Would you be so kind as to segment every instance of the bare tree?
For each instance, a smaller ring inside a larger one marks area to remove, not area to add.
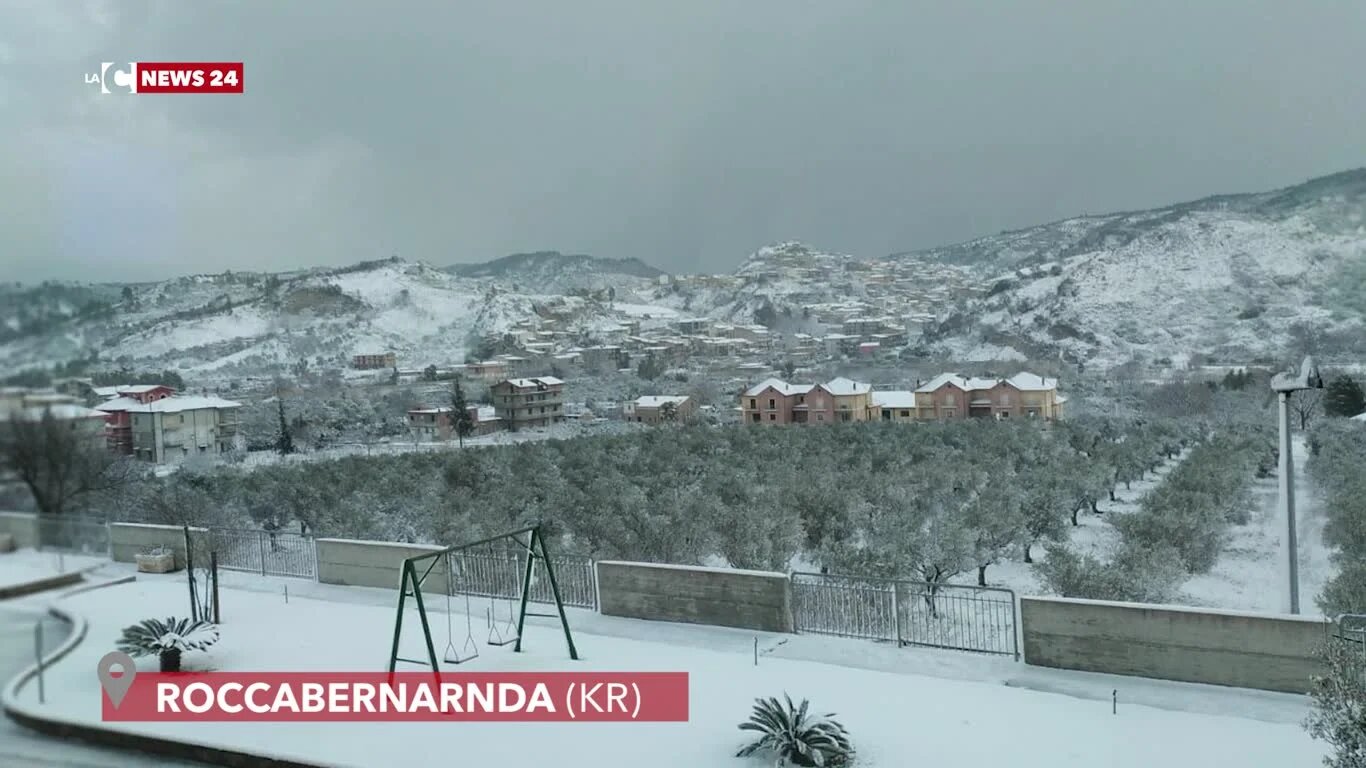
[[[1321,405],[1323,398],[1323,390],[1315,389],[1310,389],[1297,392],[1290,396],[1290,410],[1298,421],[1300,430],[1307,430],[1315,418],[1322,412]]]
[[[92,433],[82,419],[58,418],[49,407],[39,414],[15,412],[0,422],[0,466],[12,474],[29,489],[40,514],[54,516],[63,514],[75,500],[90,494],[111,489],[127,481],[133,473],[131,463],[108,451],[99,436]]]

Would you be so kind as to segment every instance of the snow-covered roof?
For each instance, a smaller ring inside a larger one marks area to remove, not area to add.
[[[874,407],[898,409],[912,409],[916,407],[915,398],[915,393],[911,391],[876,391],[872,392],[872,400]]]
[[[1366,412],[1353,417],[1350,418],[1357,421],[1366,422]]]
[[[119,394],[142,394],[159,389],[173,389],[165,385],[153,385],[146,384],[142,385],[134,385],[121,387],[117,390]]]
[[[844,377],[838,377],[819,386],[833,395],[840,396],[845,396],[866,394],[871,392],[871,385],[851,380]]]
[[[540,377],[508,379],[507,382],[518,388],[532,388],[540,386],[551,386],[565,384],[562,380],[549,376]]]
[[[967,389],[966,381],[955,373],[944,373],[935,377],[928,382],[916,389],[917,392],[932,392],[937,390],[946,384],[951,383],[961,389]]]
[[[241,408],[241,403],[212,396],[173,396],[143,404],[131,398],[120,398],[97,406],[97,410],[109,412],[118,411],[125,411],[141,413],[173,413],[191,410]]]
[[[1004,381],[1020,391],[1043,391],[1056,389],[1057,380],[1045,378],[1028,372],[1021,372],[1005,380],[986,377],[965,378],[953,373],[940,374],[916,390],[918,392],[932,392],[950,383],[966,391],[977,391],[991,389]]]
[[[671,403],[677,406],[682,404],[688,400],[689,396],[673,395],[646,395],[636,399],[635,404],[637,408],[658,408],[667,403]]]
[[[454,410],[452,406],[438,406],[440,407],[424,408],[417,408],[408,410],[408,414],[435,414],[448,413]]]
[[[1006,380],[1014,387],[1023,391],[1042,391],[1056,389],[1058,380],[1045,378],[1028,372],[1021,372]]]
[[[776,378],[769,378],[751,387],[745,391],[744,396],[752,397],[756,396],[765,390],[771,388],[786,396],[797,394],[803,394],[809,391],[810,387],[800,391],[800,385],[792,385],[786,382]]]
[[[120,391],[127,389],[126,385],[120,386],[92,387],[93,392],[97,397],[106,398],[113,398],[117,396]]]

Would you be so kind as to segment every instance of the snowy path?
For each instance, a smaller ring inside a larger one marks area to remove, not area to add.
[[[1281,535],[1277,477],[1273,476],[1254,483],[1254,508],[1248,524],[1233,528],[1221,557],[1210,573],[1193,577],[1183,586],[1181,602],[1193,606],[1280,612],[1282,589],[1278,560]],[[1300,579],[1301,613],[1317,616],[1320,612],[1315,599],[1334,572],[1328,549],[1323,543],[1322,532],[1326,517],[1305,469],[1309,457],[1303,435],[1295,435],[1293,451]]]
[[[32,766],[36,768],[110,768],[114,766],[130,766],[134,768],[151,768],[155,766],[188,767],[195,764],[173,762],[166,759],[88,746],[76,742],[53,739],[23,728],[7,718],[0,716],[0,766]],[[37,602],[29,601],[0,604],[0,684],[6,684],[34,662],[34,626],[41,620],[43,624],[44,651],[49,652],[66,639],[68,629],[66,624],[47,614]],[[62,691],[49,688],[48,696],[59,696]]]

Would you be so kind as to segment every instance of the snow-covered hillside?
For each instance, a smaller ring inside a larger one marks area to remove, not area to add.
[[[505,333],[520,323],[540,317],[557,317],[565,329],[589,331],[617,326],[618,319],[648,314],[649,306],[628,305],[622,311],[591,296],[565,296],[528,285],[528,292],[512,292],[497,280],[461,277],[427,265],[390,259],[345,267],[274,275],[237,273],[190,276],[153,284],[83,287],[84,295],[104,297],[88,310],[70,298],[77,287],[11,292],[24,298],[26,309],[11,316],[11,329],[25,322],[38,324],[31,333],[13,332],[0,341],[0,358],[11,369],[89,358],[93,352],[101,364],[129,366],[138,369],[177,369],[201,379],[270,373],[281,366],[344,367],[353,354],[393,351],[401,368],[461,362],[472,341],[480,336]],[[640,286],[650,281],[633,278]]]
[[[1366,169],[1331,176],[1277,192],[1213,198],[1151,211],[1079,218],[902,256],[968,265],[992,285],[987,297],[959,308],[936,339],[945,355],[961,357],[985,343],[1031,356],[1056,355],[1104,367],[1132,360],[1180,362],[1196,353],[1239,362],[1274,353],[1289,341],[1295,324],[1314,325],[1345,352],[1366,333]]]

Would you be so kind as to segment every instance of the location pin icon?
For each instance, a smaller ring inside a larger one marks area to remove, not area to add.
[[[101,685],[117,710],[131,685],[136,674],[136,668],[132,657],[125,653],[115,651],[107,654],[101,659],[98,665],[98,674]],[[116,667],[121,674],[116,678],[112,673]]]

